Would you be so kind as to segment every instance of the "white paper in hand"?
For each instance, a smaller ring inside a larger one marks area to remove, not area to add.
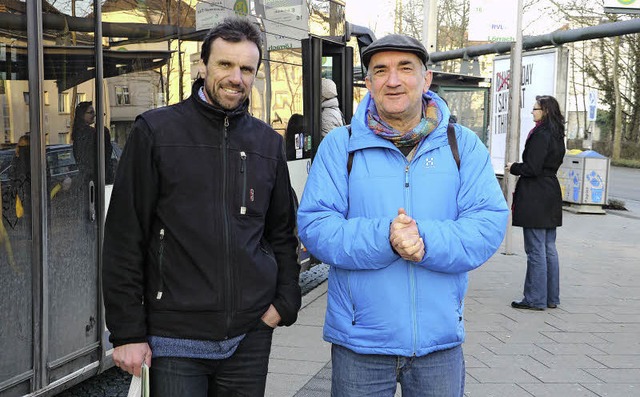
[[[127,397],[150,397],[149,386],[149,369],[145,362],[144,364],[143,362],[141,370],[141,377],[133,376],[131,382]]]

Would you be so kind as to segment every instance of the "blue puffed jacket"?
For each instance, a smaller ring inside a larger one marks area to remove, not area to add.
[[[313,162],[298,211],[299,236],[311,253],[330,266],[327,309],[324,328],[324,339],[363,354],[418,356],[460,345],[464,339],[464,298],[468,283],[467,272],[480,266],[493,255],[503,240],[508,216],[507,205],[494,173],[486,147],[471,130],[456,124],[456,133],[461,162],[459,171],[447,141],[449,111],[443,100],[430,90],[425,96],[437,103],[442,115],[439,125],[420,144],[416,154],[410,162],[391,142],[376,135],[366,126],[366,114],[371,98],[368,93],[360,104],[352,120],[352,136],[345,127],[336,128],[324,138]],[[389,241],[389,228],[401,207],[416,221],[427,252],[421,262],[406,261],[393,251]],[[351,173],[347,171],[348,152],[354,152]]]

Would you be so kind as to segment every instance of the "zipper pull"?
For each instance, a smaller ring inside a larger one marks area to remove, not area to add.
[[[408,188],[409,186],[409,166],[408,164],[405,168],[405,187]]]
[[[243,173],[244,173],[244,169],[245,163],[247,157],[245,152],[243,151],[241,151],[240,154],[241,163],[240,168],[240,172]]]

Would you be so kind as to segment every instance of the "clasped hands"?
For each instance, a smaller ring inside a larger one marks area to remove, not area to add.
[[[422,260],[425,254],[425,248],[423,239],[420,236],[416,221],[412,217],[408,216],[403,208],[399,208],[397,217],[394,218],[390,226],[390,234],[389,239],[393,248],[403,259],[411,261],[418,262]]]

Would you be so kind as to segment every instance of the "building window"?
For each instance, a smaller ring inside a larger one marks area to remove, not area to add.
[[[60,93],[58,96],[58,113],[63,113],[68,114],[69,112],[69,94],[67,93]]]
[[[44,97],[43,95],[44,101],[44,105],[49,106],[50,104],[49,96],[49,92],[48,91],[44,91]]]
[[[116,101],[116,105],[120,106],[123,105],[131,105],[128,87],[129,86],[115,86]]]
[[[84,93],[77,93],[76,96],[76,105],[77,105],[82,102],[86,101],[86,94]]]

